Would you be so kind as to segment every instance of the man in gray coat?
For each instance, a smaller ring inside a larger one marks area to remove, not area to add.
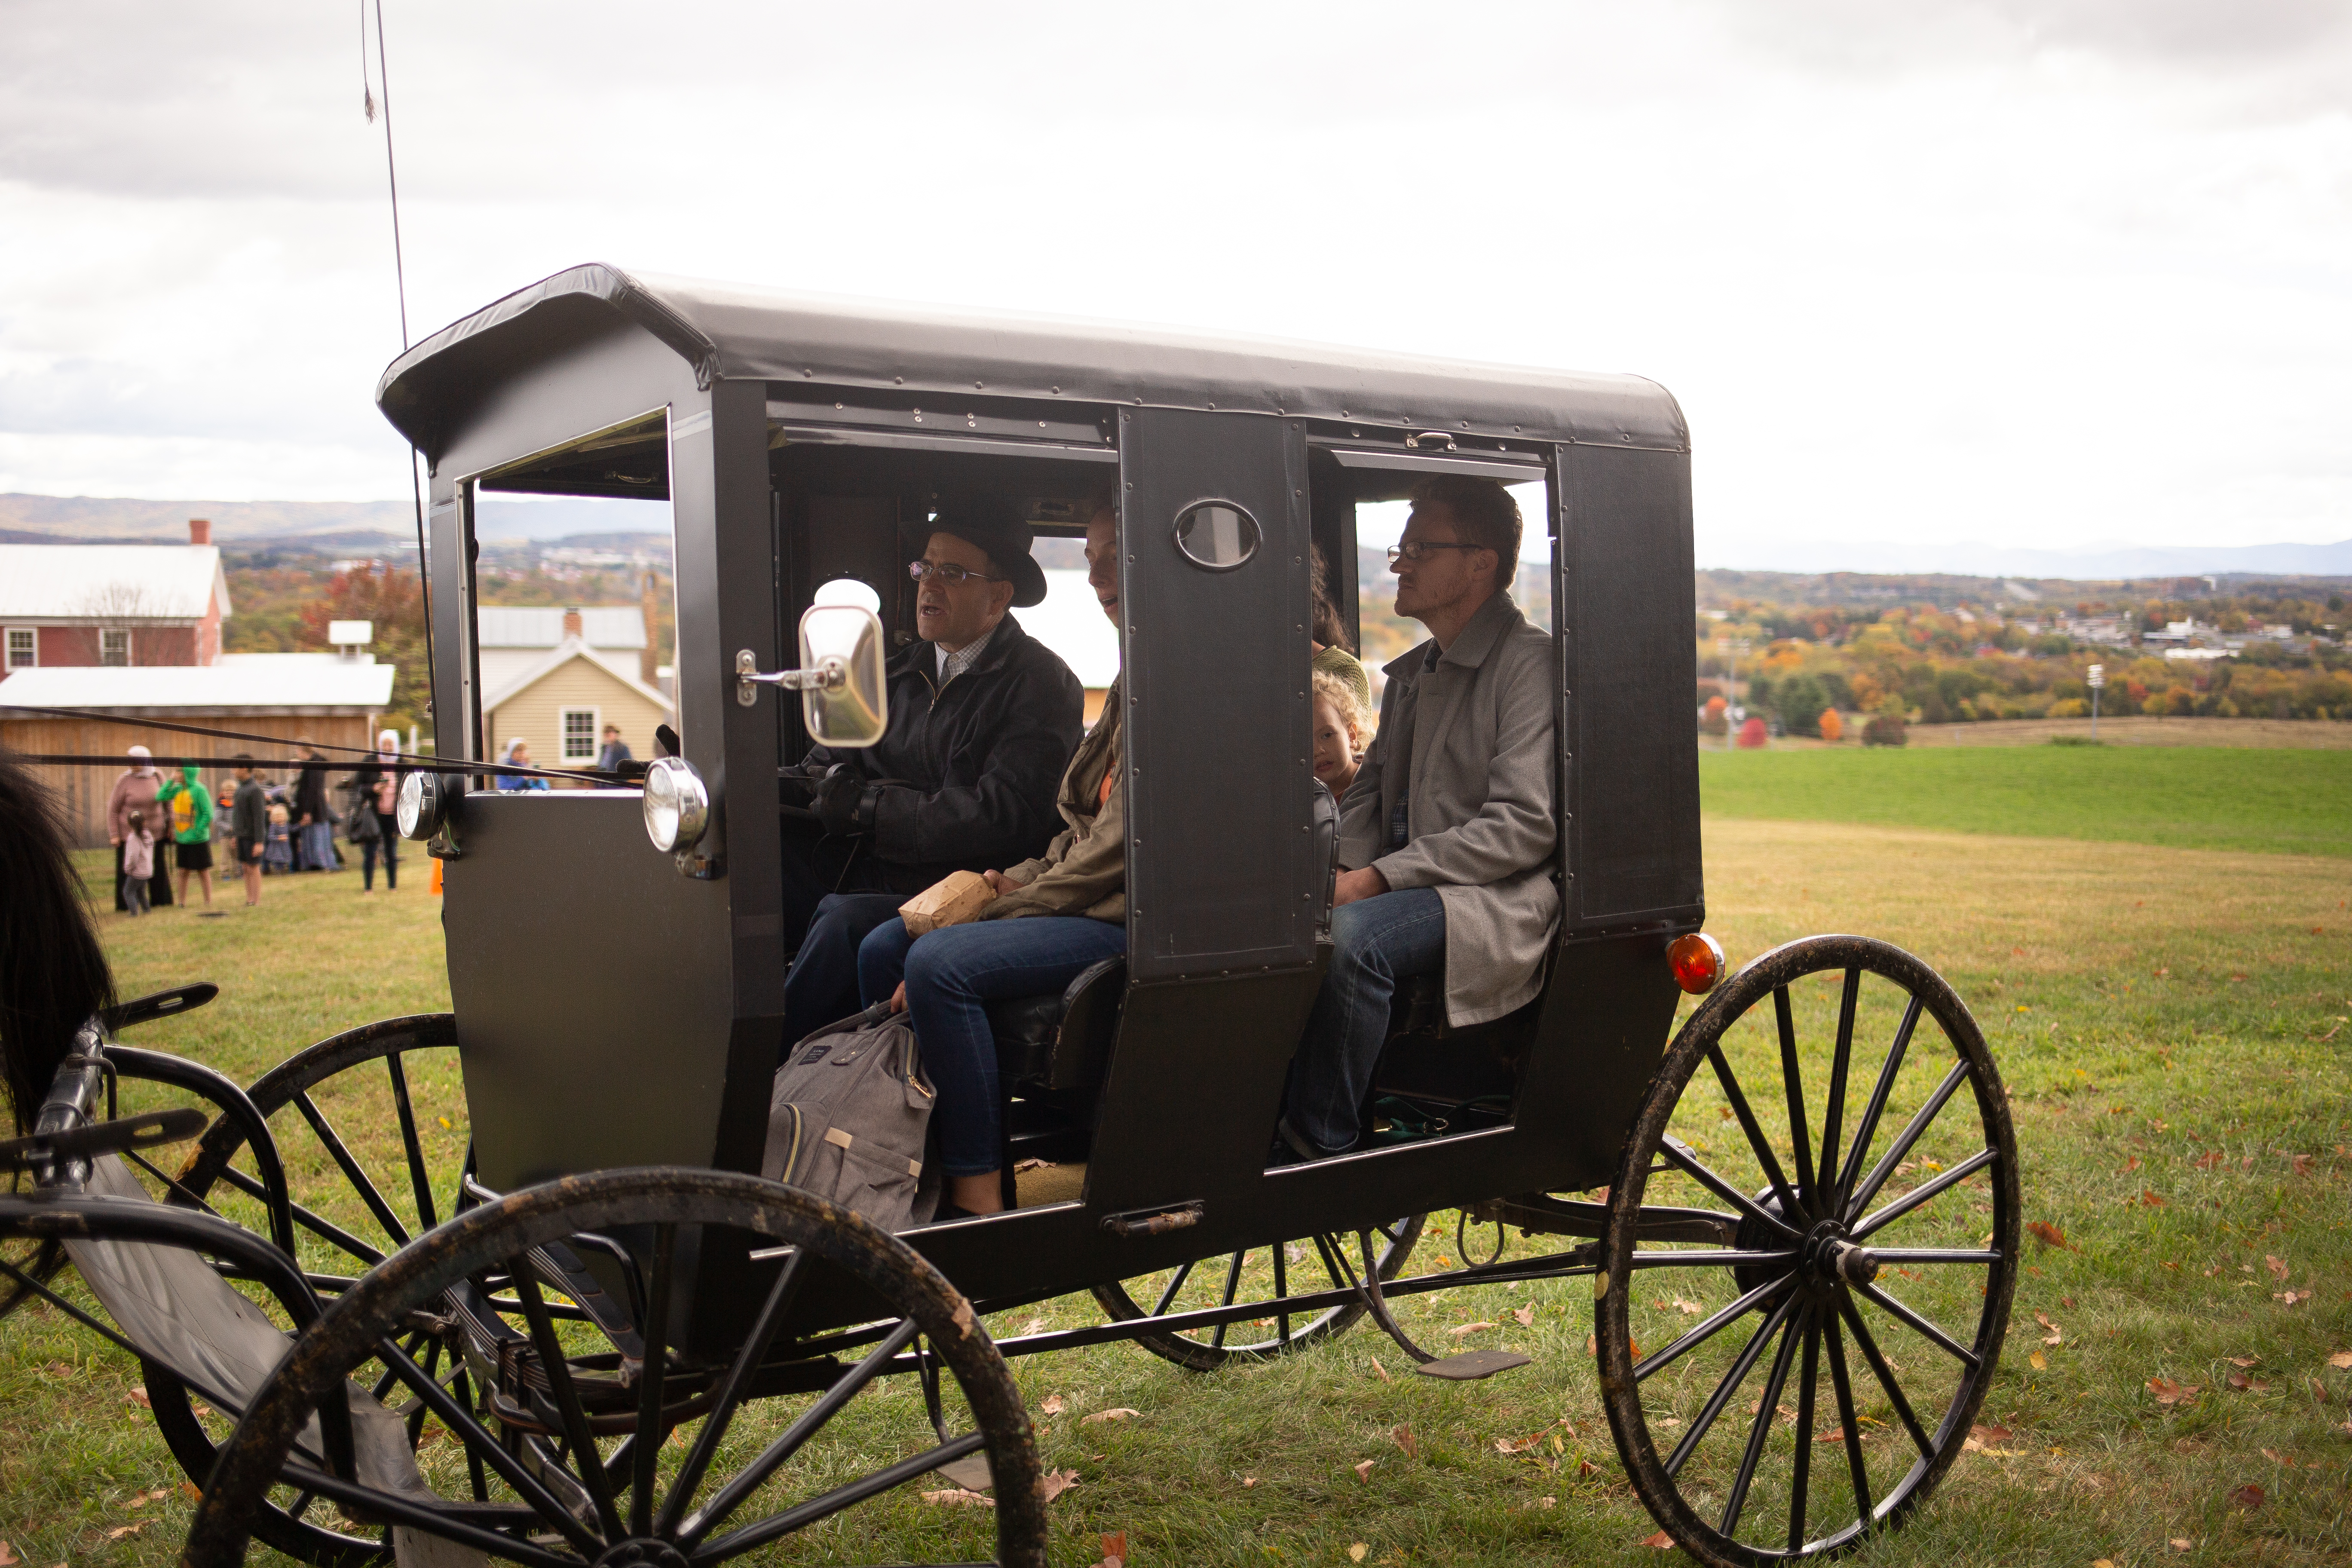
[[[1497,481],[1446,475],[1419,484],[1401,544],[1390,552],[1399,581],[1396,611],[1426,626],[1431,638],[1389,665],[1379,732],[1342,804],[1331,963],[1291,1068],[1276,1160],[1316,1159],[1351,1148],[1399,981],[1442,972],[1449,1024],[1469,1026],[1509,1014],[1534,997],[1559,920],[1559,895],[1549,877],[1555,845],[1554,774],[1556,671],[1551,637],[1521,616],[1505,587],[1516,568],[1522,527],[1517,505]]]

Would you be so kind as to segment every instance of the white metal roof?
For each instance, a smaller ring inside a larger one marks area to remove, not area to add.
[[[202,711],[289,708],[378,711],[387,706],[395,671],[392,663],[362,664],[296,655],[243,657],[231,665],[151,667],[53,667],[19,670],[0,682],[0,714],[16,707],[132,710],[174,709]]]
[[[192,623],[203,619],[209,602],[216,602],[221,616],[231,615],[230,602],[217,547],[210,545],[99,545],[0,544],[0,619],[45,622],[102,621],[138,623]]]
[[[565,606],[484,606],[477,610],[478,645],[482,647],[556,647],[562,640]],[[582,607],[583,638],[592,648],[636,651],[646,646],[646,630],[641,605]]]

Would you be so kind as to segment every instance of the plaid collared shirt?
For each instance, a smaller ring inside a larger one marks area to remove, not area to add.
[[[994,634],[995,626],[961,649],[952,653],[941,648],[936,648],[938,688],[942,689],[971,667],[984,653]]]

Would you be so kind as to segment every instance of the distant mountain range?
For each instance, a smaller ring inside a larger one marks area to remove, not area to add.
[[[1916,539],[1878,542],[1800,541],[1718,547],[1703,534],[1697,552],[1700,566],[1787,573],[1955,574],[1971,576],[2090,581],[2226,574],[2352,576],[2352,538],[2330,544],[2284,543],[2225,546],[2143,546],[2119,542],[2075,550],[2046,550]],[[147,500],[0,493],[0,542],[184,542],[189,518],[209,518],[216,543],[245,545],[299,542],[325,550],[356,550],[386,537],[414,540],[413,505],[405,500],[341,502]],[[563,541],[589,534],[643,534],[662,503],[572,498],[525,500],[484,497],[478,524],[482,540]],[[1073,548],[1046,552],[1069,556],[1082,564],[1082,555]]]

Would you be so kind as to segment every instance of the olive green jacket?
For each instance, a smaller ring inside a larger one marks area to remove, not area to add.
[[[981,920],[1040,915],[1077,916],[1122,924],[1126,918],[1124,791],[1116,782],[1107,801],[1100,800],[1103,778],[1118,763],[1124,707],[1123,676],[1110,686],[1097,726],[1084,737],[1063,775],[1055,804],[1065,826],[1040,857],[1004,868],[1003,875],[1024,886],[982,906]]]

